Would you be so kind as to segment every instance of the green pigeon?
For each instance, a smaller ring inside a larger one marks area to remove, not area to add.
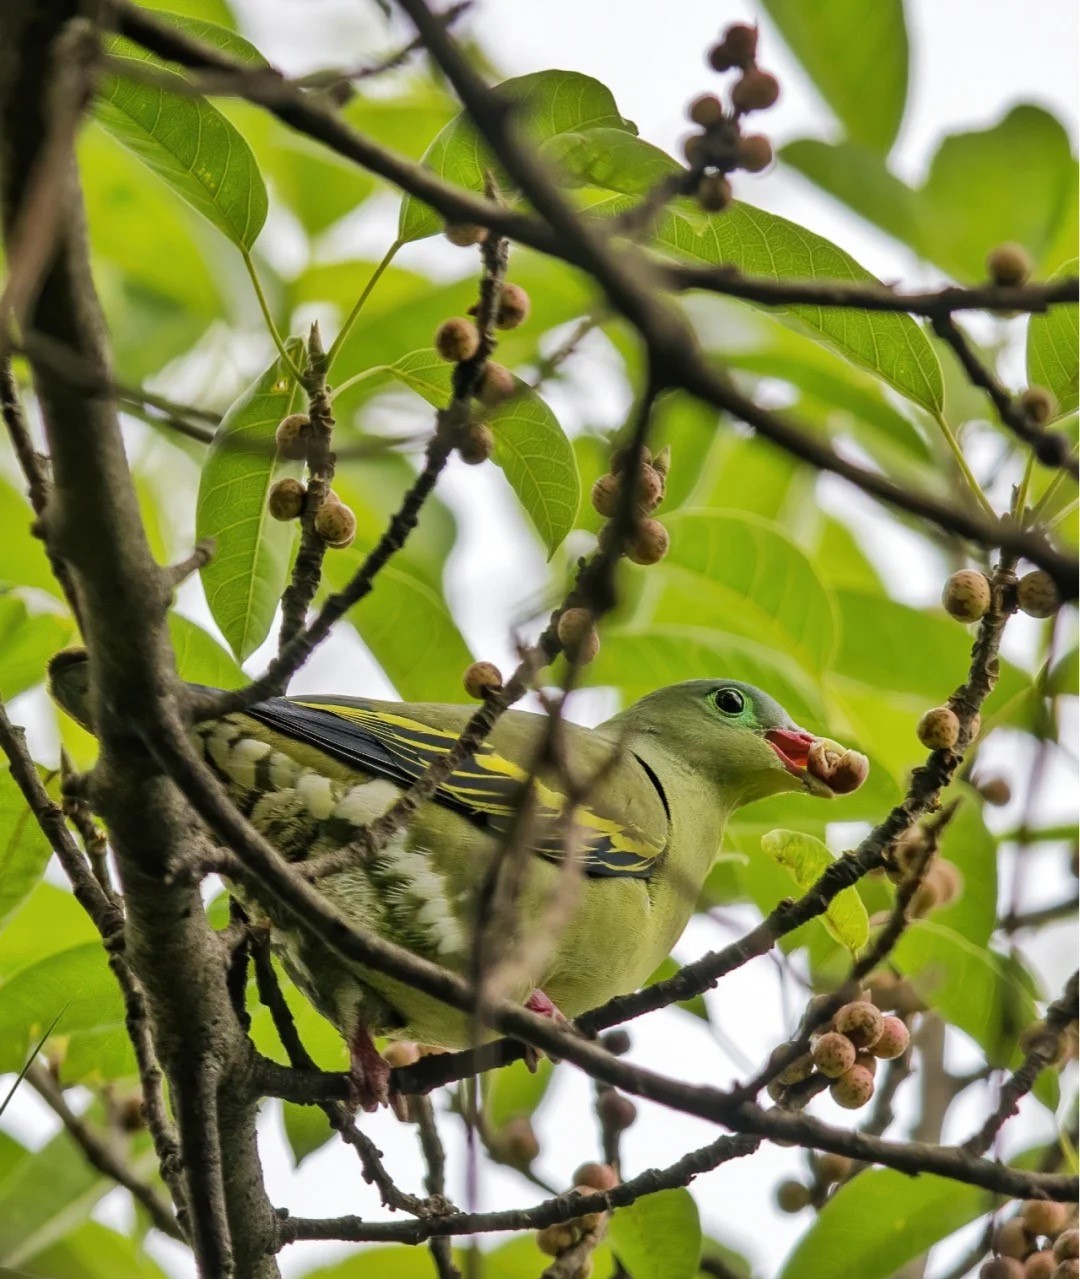
[[[512,956],[510,988],[499,992],[543,1014],[572,1017],[641,986],[670,952],[690,918],[733,810],[781,791],[827,797],[857,788],[867,774],[866,758],[801,729],[773,698],[751,685],[730,679],[696,679],[659,689],[592,730],[565,722],[560,727],[561,765],[539,767],[523,833],[527,847],[512,915],[499,934],[500,954]],[[471,706],[304,696],[272,698],[245,711],[197,724],[192,737],[238,807],[286,859],[298,862],[345,846],[452,746],[476,708]],[[493,860],[515,832],[515,820],[549,721],[545,716],[511,709],[501,717],[490,736],[379,853],[317,880],[319,889],[354,924],[458,973],[468,975],[475,950],[477,903]],[[349,965],[307,933],[271,920],[273,944],[294,981],[348,1042],[360,1098],[368,1106],[386,1098],[387,1066],[371,1040],[378,1035],[445,1048],[465,1047],[475,1034],[467,1015],[374,970]],[[70,650],[50,663],[50,692],[61,708],[88,727],[86,655]],[[567,778],[581,803],[566,801]]]

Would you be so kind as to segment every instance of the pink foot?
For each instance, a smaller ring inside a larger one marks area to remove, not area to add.
[[[354,1103],[369,1113],[376,1111],[380,1105],[389,1103],[389,1089],[390,1065],[378,1052],[366,1026],[362,1022],[353,1034],[350,1043],[350,1067],[354,1091]]]
[[[525,1008],[541,1016],[548,1018],[557,1026],[564,1026],[568,1024],[568,1020],[561,1012],[550,998],[541,989],[534,989],[526,1002]],[[530,1045],[526,1045],[524,1059],[529,1070],[535,1073],[539,1060],[539,1051]]]

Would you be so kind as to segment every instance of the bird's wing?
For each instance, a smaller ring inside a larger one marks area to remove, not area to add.
[[[246,713],[278,733],[318,749],[351,766],[407,787],[452,748],[471,713],[470,708],[314,697],[269,699]],[[612,759],[613,745],[574,725],[563,725],[576,782],[598,775],[584,802],[573,809],[576,843],[588,875],[649,878],[666,846],[668,819],[663,793],[649,769],[628,750]],[[435,801],[500,834],[510,828],[529,777],[530,746],[543,730],[544,717],[514,711],[505,716],[490,744],[482,745],[438,788]],[[567,801],[557,777],[542,774],[535,782],[536,818],[530,841],[532,851],[552,861],[564,857]]]

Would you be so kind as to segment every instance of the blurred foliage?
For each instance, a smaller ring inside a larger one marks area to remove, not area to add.
[[[171,623],[180,672],[193,682],[232,687],[269,632],[295,548],[295,529],[266,518],[268,485],[292,468],[274,461],[275,423],[300,404],[300,388],[272,347],[247,271],[257,271],[267,311],[297,362],[312,318],[331,336],[370,287],[334,364],[338,492],[358,516],[356,545],[327,556],[325,590],[340,588],[375,542],[416,471],[421,433],[449,392],[450,371],[429,349],[436,325],[474,302],[478,257],[443,242],[399,265],[401,247],[442,229],[434,212],[406,196],[392,230],[387,187],[238,100],[206,101],[169,68],[118,40],[119,72],[105,81],[79,149],[95,268],[121,383],[145,383],[222,417],[211,446],[130,417],[131,462],[155,554],[174,559],[198,536],[215,536],[219,550]],[[921,710],[944,699],[965,674],[971,635],[935,606],[941,580],[971,549],[823,485],[807,467],[684,396],[667,394],[658,405],[654,445],[671,444],[674,464],[662,516],[672,536],[671,554],[649,572],[624,564],[619,608],[583,681],[628,701],[665,682],[724,673],[768,688],[803,725],[868,753],[871,781],[821,814],[796,799],[758,803],[737,816],[700,907],[740,901],[766,913],[896,801],[923,752],[913,730]],[[1076,271],[1076,165],[1064,126],[1042,107],[1019,104],[994,126],[944,138],[917,188],[888,168],[907,100],[908,46],[902,2],[762,3],[840,123],[844,137],[790,142],[782,161],[953,280],[980,281],[986,250],[1007,239],[1027,247],[1041,276]],[[901,481],[967,500],[940,425],[943,413],[997,502],[1021,478],[1023,459],[923,325],[907,316],[798,307],[770,312],[709,295],[682,299],[705,348],[748,390]],[[500,485],[525,514],[512,536],[536,540],[537,600],[560,598],[573,557],[591,548],[599,520],[581,495],[607,467],[615,432],[585,387],[596,359],[631,389],[642,381],[641,350],[584,277],[568,266],[514,249],[509,274],[532,298],[529,322],[500,336],[498,356],[527,388],[574,323],[590,318],[597,331],[564,366],[490,416]],[[16,1072],[52,1017],[61,1016],[47,1052],[61,1082],[102,1090],[130,1088],[135,1068],[116,988],[95,934],[71,895],[44,879],[48,851],[7,773],[0,775],[0,1071]],[[929,1005],[998,1066],[1016,1062],[1016,1036],[1043,1000],[1021,951],[995,933],[999,862],[1007,848],[976,789],[967,784],[942,846],[965,879],[959,899],[906,933],[893,958]],[[432,498],[407,545],[345,622],[403,698],[455,700],[470,652],[467,621],[477,608],[516,625],[497,598],[447,594],[447,572],[469,504]],[[88,1218],[111,1184],[77,1157],[63,1134],[33,1152],[0,1132],[0,1264],[51,1279],[158,1278],[136,1225],[128,1236]],[[597,219],[613,217],[678,165],[626,121],[607,87],[579,72],[545,71],[507,82],[523,135],[540,150],[575,201]],[[791,1255],[783,1275],[884,1276],[986,1210],[982,1192],[941,1179],[872,1171],[834,1195]],[[45,659],[74,635],[12,466],[5,457],[0,497],[0,690],[17,719],[50,720],[40,686]],[[652,248],[668,260],[735,267],[774,279],[870,280],[869,272],[829,239],[743,201],[719,216],[677,200],[658,219]],[[339,111],[370,138],[475,191],[493,168],[508,202],[519,200],[441,84],[415,67],[353,94]],[[709,1195],[704,1180],[619,1210],[595,1258],[597,1279],[608,1279],[617,1253],[635,1279],[694,1279],[702,1254],[749,1275],[750,1263],[701,1233],[696,1203]],[[1057,700],[1076,694],[1076,649],[1032,625],[1006,662],[983,717],[983,741],[1006,729],[1023,737],[1022,762],[1038,737],[1056,757]],[[1077,307],[996,322],[986,353],[1010,373],[1026,334],[1028,377],[1054,391],[1062,416],[1077,411]],[[836,978],[893,892],[878,878],[784,941],[784,952],[812,981]],[[518,1064],[484,1080],[483,1111],[492,1130],[538,1109],[554,1074],[547,1062],[535,1076]],[[251,63],[261,56],[238,32],[225,0],[171,0],[178,24]],[[324,1278],[432,1276],[425,1250],[372,1249],[310,1273]],[[490,1279],[535,1277],[547,1262],[529,1237],[486,1249],[476,1273]],[[337,1034],[285,983],[303,1037],[321,1065],[341,1068]],[[286,1106],[284,1131],[297,1164],[330,1139],[320,1111]],[[1075,482],[1065,478],[1044,499],[1062,543],[1075,547]],[[90,739],[67,722],[57,730],[79,765],[92,759]],[[256,1010],[251,1033],[261,1050],[281,1058],[267,1012]],[[385,228],[386,257],[354,246],[368,224]],[[145,1133],[128,1140],[135,1167],[151,1172]],[[1054,1107],[1057,1080],[1043,1076],[1039,1099]],[[1031,497],[1047,495],[1050,475],[1036,468]],[[682,1006],[709,1025],[705,999]]]

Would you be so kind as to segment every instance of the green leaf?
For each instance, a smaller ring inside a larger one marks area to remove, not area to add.
[[[731,1279],[753,1279],[753,1270],[750,1262],[738,1251],[727,1244],[708,1236],[704,1236],[702,1248],[702,1264],[709,1260],[716,1263],[716,1267],[700,1270],[700,1279],[706,1279],[718,1273],[725,1273]],[[718,1271],[718,1266],[726,1269]]]
[[[250,250],[262,228],[268,208],[266,189],[249,146],[233,125],[210,102],[192,93],[184,80],[132,42],[116,36],[106,38],[106,47],[112,58],[136,71],[152,66],[158,83],[151,84],[121,74],[104,77],[95,106],[96,119],[119,141],[137,155],[152,171],[242,250]]]
[[[827,845],[812,836],[789,830],[772,830],[761,838],[761,849],[788,871],[802,893],[807,892],[835,860]],[[822,920],[828,932],[854,955],[866,944],[869,936],[869,923],[866,908],[856,888],[849,888],[841,891],[830,903]]]
[[[782,217],[738,201],[722,214],[707,218],[676,204],[665,210],[657,224],[656,244],[679,260],[702,265],[732,264],[747,274],[777,280],[838,280],[856,283],[874,282],[874,277],[842,249],[821,236]],[[772,311],[789,316],[856,364],[871,370],[911,400],[932,413],[942,410],[943,384],[938,358],[925,332],[910,316],[798,305]],[[608,202],[607,212],[616,212],[626,201]]]
[[[542,148],[544,158],[555,166],[563,184],[569,186],[589,186],[622,193],[641,195],[651,190],[666,178],[682,170],[682,166],[664,151],[622,128],[601,127],[560,134],[550,139]]]
[[[854,680],[875,688],[922,698],[932,698],[935,705],[964,678],[969,667],[971,634],[940,610],[922,611],[878,595],[842,589],[834,592],[840,620],[840,645],[833,668],[843,680]],[[1001,676],[984,712],[984,718],[1030,684],[1029,679],[1017,667],[1003,660],[1000,664]],[[934,662],[926,661],[927,653],[934,653]]]
[[[1080,398],[1080,305],[1072,304],[1054,306],[1046,315],[1031,315],[1027,337],[1027,375],[1029,384],[1042,386],[1052,392],[1058,403],[1058,416],[1075,412]],[[1080,261],[1074,258],[1053,273],[1051,280],[1077,276]]]
[[[697,1204],[685,1188],[674,1188],[648,1195],[623,1208],[616,1209],[611,1218],[609,1233],[612,1250],[635,1279],[693,1279],[697,1272],[702,1246],[702,1238]]]
[[[485,414],[495,436],[494,461],[502,469],[551,555],[573,526],[580,499],[580,483],[572,449],[556,417],[543,399],[526,384],[515,378],[516,392],[513,398]],[[447,404],[451,393],[451,366],[440,359],[432,349],[411,352],[389,367],[389,372],[437,408]]]
[[[919,219],[925,254],[964,281],[985,279],[985,254],[996,245],[1010,240],[1028,249],[1036,263],[1041,263],[1057,228],[1061,210],[1078,178],[1067,131],[1053,115],[1038,106],[1020,105],[1012,108],[993,128],[945,137],[931,163],[928,179],[919,194]],[[1008,171],[1009,181],[1001,182],[1002,172]]]
[[[3,984],[0,1002],[0,1072],[19,1069],[32,1042],[58,1013],[62,1014],[55,1033],[60,1036],[98,1027],[121,1025],[124,1020],[123,1004],[115,979],[109,969],[103,949],[99,941],[71,947],[46,956],[23,968]]]
[[[551,1263],[551,1258],[540,1252],[535,1241],[535,1232],[518,1236],[495,1248],[477,1253],[471,1250],[455,1249],[454,1260],[465,1275],[472,1279],[536,1279]],[[612,1254],[606,1242],[601,1242],[591,1253],[593,1279],[615,1279],[616,1269]],[[407,1275],[403,1272],[400,1279],[413,1279],[411,1272]],[[368,1279],[367,1275],[356,1274],[356,1279]],[[379,1270],[379,1279],[383,1279],[383,1272]],[[476,1271],[470,1271],[475,1263]],[[393,1279],[399,1279],[396,1272]]]
[[[815,476],[809,467],[784,450],[765,448],[756,440],[725,430],[719,430],[710,465],[703,469],[699,483],[686,503],[686,507],[710,507],[727,514],[739,513],[781,524],[811,498]]]
[[[406,1245],[359,1249],[344,1259],[308,1272],[303,1279],[437,1279],[430,1253],[424,1248]],[[551,1262],[551,1258],[540,1252],[535,1242],[535,1232],[520,1235],[494,1248],[472,1249],[454,1248],[453,1261],[469,1279],[535,1279]],[[591,1253],[593,1279],[612,1279],[614,1267],[611,1252],[604,1242]]]
[[[156,15],[160,20],[167,21],[182,17],[215,23],[220,27],[236,23],[228,0],[147,0],[143,7],[156,11]]]
[[[51,847],[7,767],[0,771],[0,932],[24,903],[41,880],[51,854]]]
[[[931,1174],[911,1177],[891,1169],[869,1169],[843,1185],[819,1210],[815,1221],[788,1257],[778,1279],[801,1279],[816,1274],[834,1279],[889,1279],[903,1270],[905,1263],[923,1255],[930,1247],[988,1211],[993,1199],[985,1190]]]
[[[207,320],[223,314],[222,294],[200,242],[201,224],[186,207],[178,204],[163,185],[148,179],[142,163],[98,124],[93,124],[79,136],[79,156],[93,253],[121,270],[131,292],[138,286],[164,302],[169,300]],[[147,226],[153,226],[153,236],[145,234]]]
[[[337,376],[343,382],[345,374],[394,363],[414,345],[409,335],[432,333],[447,316],[465,314],[476,298],[475,279],[468,278],[442,284],[393,266],[382,275],[342,348],[336,364]],[[500,333],[497,359],[508,367],[538,360],[538,335],[584,315],[595,301],[586,278],[575,270],[529,250],[515,248],[513,278],[531,296],[530,324]],[[307,302],[330,304],[346,315],[370,277],[375,265],[357,260],[312,266],[291,285],[290,300],[295,307]],[[346,421],[351,411],[378,390],[378,379],[372,378],[342,391],[334,400],[338,421]]]
[[[898,458],[922,466],[932,457],[926,439],[917,426],[896,407],[881,379],[851,368],[851,364],[820,343],[781,324],[769,324],[766,339],[750,351],[724,350],[719,357],[734,366],[763,378],[785,380],[802,393],[797,413],[818,423],[832,435],[849,435],[888,465]]]
[[[64,1087],[82,1083],[89,1087],[99,1087],[104,1083],[138,1079],[138,1068],[131,1042],[125,1025],[95,1027],[78,1031],[67,1038],[63,1045],[63,1055],[59,1065],[59,1080]]]
[[[373,598],[360,601],[346,616],[402,697],[407,700],[445,700],[448,687],[456,687],[472,657],[440,592],[396,558],[380,571]],[[363,561],[363,552],[355,547],[335,554],[324,564],[324,576],[329,586],[341,590]]]
[[[347,1069],[348,1063],[345,1045],[339,1031],[315,1010],[313,1006],[298,990],[279,965],[275,964],[278,979],[301,1040],[320,1069],[335,1071]],[[252,1014],[250,1036],[256,1048],[265,1055],[281,1061],[285,1055],[268,1009],[256,1000],[253,988],[247,1002]],[[254,987],[253,979],[249,986]]]
[[[282,1114],[285,1136],[293,1157],[294,1167],[299,1167],[306,1157],[320,1149],[336,1135],[330,1126],[326,1115],[319,1106],[301,1105],[286,1101],[282,1103]]]
[[[908,41],[902,0],[880,0],[868,7],[859,0],[821,0],[809,7],[801,0],[763,0],[765,9],[853,140],[886,153],[895,139],[904,113],[908,83]]]
[[[295,525],[272,520],[267,509],[267,494],[274,481],[284,475],[300,476],[300,464],[278,462],[274,439],[277,424],[301,405],[302,389],[278,360],[240,395],[222,418],[201,473],[196,512],[197,537],[213,537],[217,546],[213,558],[199,571],[211,613],[237,658],[243,662],[266,639],[286,580],[296,535]],[[292,338],[286,345],[294,362],[302,356],[303,344]]]
[[[776,526],[764,520],[703,510],[681,510],[664,519],[670,534],[670,551],[662,563],[664,592],[656,608],[655,621],[696,624],[742,635],[790,654],[809,670],[818,673],[829,664],[834,645],[834,606],[830,595],[807,556]]]
[[[632,133],[634,129],[621,117],[610,91],[598,81],[575,71],[547,70],[507,80],[497,87],[501,95],[515,104],[514,121],[521,138],[537,147],[559,136],[587,129],[609,128]],[[486,171],[492,170],[499,174],[501,169],[477,135],[464,112],[441,130],[424,154],[421,162],[444,180],[478,193],[483,191]],[[442,218],[420,201],[406,194],[400,212],[398,238],[406,242],[435,234],[442,226]],[[507,190],[507,179],[502,175],[502,189]]]
[[[189,619],[172,612],[168,618],[168,626],[179,675],[185,680],[218,688],[236,688],[246,681],[240,666],[217,642],[213,637]]]
[[[292,131],[261,109],[248,104],[228,104],[225,109],[251,145],[276,198],[283,201],[311,238],[316,238],[360,206],[376,192],[385,189],[380,179],[318,144]],[[455,115],[457,104],[435,86],[413,81],[400,96],[389,98],[367,98],[358,93],[341,111],[341,117],[366,137],[403,157],[419,159],[429,139]]]
[[[918,223],[918,193],[889,170],[881,154],[851,141],[832,143],[808,138],[791,141],[780,150],[779,159],[866,220],[902,242],[914,246],[920,235]]]
[[[892,958],[900,971],[909,978],[921,998],[946,1020],[965,1032],[983,1049],[991,1066],[1007,1066],[1017,1055],[1017,1034],[1039,1015],[1030,992],[1006,968],[1001,957],[931,919],[914,920],[893,951]]]
[[[961,890],[955,901],[934,911],[933,922],[947,926],[977,945],[985,945],[989,940],[996,924],[998,890],[997,844],[985,824],[980,797],[965,783],[954,781],[951,790],[962,798],[960,806],[942,832],[939,845],[941,855],[957,866],[962,878]]]
[[[524,1062],[518,1061],[481,1076],[481,1085],[485,1117],[492,1131],[499,1132],[510,1119],[519,1116],[531,1117],[542,1102],[552,1081],[553,1067],[550,1060],[542,1058],[535,1071],[530,1071]]]
[[[668,956],[645,982],[645,986],[650,986],[670,978],[679,971],[680,966],[673,956]],[[679,1007],[706,1022],[710,1020],[707,1006],[703,996],[699,994],[687,1000],[677,1001],[675,1006]]]
[[[48,1279],[127,1279],[168,1279],[166,1274],[137,1242],[91,1219],[70,1231],[55,1243],[33,1256],[23,1267],[24,1273]]]
[[[175,28],[199,43],[209,46],[248,66],[267,66],[268,62],[252,43],[222,23],[221,18],[229,20],[228,15],[214,15],[213,20],[207,13],[185,13],[178,11],[158,13],[157,17],[159,22]],[[181,74],[184,69],[177,64],[167,63]]]
[[[1040,107],[1019,104],[989,129],[952,135],[942,140],[923,187],[914,190],[889,171],[878,154],[850,143],[831,144],[805,139],[784,146],[780,158],[845,205],[963,282],[985,279],[985,256],[995,245],[1012,240],[1026,247],[1039,267],[1052,269],[1076,254],[1076,166],[1068,134],[1060,122]],[[1001,173],[1008,172],[1010,181],[1002,182]]]
[[[61,597],[61,592],[50,567],[41,541],[31,535],[30,528],[35,516],[25,496],[0,474],[0,544],[5,549],[0,562],[0,584],[31,587],[45,591],[55,597]]]
[[[12,595],[0,596],[0,695],[7,701],[44,680],[46,660],[69,641],[72,628],[69,620],[52,613],[30,614],[22,600]]]
[[[22,1270],[24,1263],[54,1245],[72,1230],[79,1231],[96,1203],[115,1186],[115,1181],[91,1167],[65,1131],[61,1131],[39,1150],[19,1160],[0,1179],[0,1265]],[[156,1164],[149,1135],[141,1132],[133,1139],[126,1162],[136,1176],[146,1178]],[[95,1127],[105,1118],[95,1103],[84,1116]],[[54,1279],[54,1271],[39,1271]],[[112,1273],[127,1275],[132,1272],[121,1270]]]
[[[877,570],[867,556],[855,532],[838,519],[823,513],[820,523],[813,559],[824,581],[834,589],[845,588],[872,594],[883,593],[882,583]]]
[[[826,714],[818,690],[791,659],[748,638],[726,634],[704,627],[653,625],[641,628],[605,627],[600,655],[580,672],[582,681],[588,685],[617,687],[626,704],[660,687],[688,679],[724,677],[742,680],[769,691],[795,718],[822,721]]]
[[[1075,696],[1080,680],[1080,648],[1074,645],[1054,663],[1047,676],[1045,686],[1046,697]]]
[[[62,949],[96,940],[100,946],[99,936],[88,916],[71,893],[42,880],[35,887],[0,933],[0,985],[21,969]]]
[[[428,1249],[404,1245],[359,1249],[353,1255],[308,1272],[303,1279],[371,1279],[376,1276],[380,1279],[436,1279],[437,1273]],[[488,1279],[486,1269],[482,1272],[484,1279]]]
[[[369,547],[381,536],[400,504],[404,493],[415,478],[415,470],[403,456],[391,452],[362,459],[358,464],[344,461],[335,476],[335,489],[356,515],[357,529],[354,546]],[[440,590],[445,566],[457,538],[457,522],[448,507],[434,495],[425,502],[423,517],[393,561],[436,590]]]

